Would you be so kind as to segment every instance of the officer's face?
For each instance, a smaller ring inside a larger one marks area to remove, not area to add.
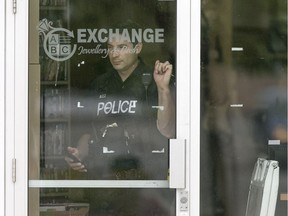
[[[115,70],[119,72],[123,73],[127,72],[128,73],[135,69],[134,67],[138,59],[138,54],[140,53],[141,49],[140,44],[135,45],[135,48],[132,43],[125,40],[121,40],[121,38],[117,37],[111,40],[108,44],[109,58],[111,63]]]

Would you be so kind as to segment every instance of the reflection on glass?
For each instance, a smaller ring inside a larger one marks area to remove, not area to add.
[[[284,198],[287,193],[287,9],[287,1],[221,1],[221,4],[209,0],[202,2],[202,17],[201,63],[202,67],[201,74],[202,97],[201,144],[201,215],[245,215],[251,178],[254,166],[259,158],[278,161],[280,167],[279,184],[275,215],[287,215],[287,202]]]
[[[60,211],[54,215],[71,214],[76,215],[114,215],[175,215],[174,202],[175,192],[167,189],[160,190],[124,189],[74,189],[46,186],[52,182],[65,182],[60,180],[102,180],[161,180],[167,183],[168,175],[168,150],[169,138],[175,138],[175,131],[176,29],[176,1],[113,1],[101,0],[85,2],[73,0],[43,0],[38,3],[31,1],[31,23],[36,23],[37,17],[37,40],[31,42],[30,56],[37,56],[35,62],[39,63],[39,73],[30,71],[30,83],[40,83],[39,96],[32,87],[29,95],[34,107],[30,107],[30,129],[31,135],[29,143],[30,169],[36,165],[37,169],[30,170],[30,214],[52,215],[51,211]],[[34,28],[31,26],[31,38],[35,36]],[[151,196],[147,191],[154,195],[153,202]],[[137,209],[143,208],[142,213]],[[36,182],[36,186],[31,186]]]

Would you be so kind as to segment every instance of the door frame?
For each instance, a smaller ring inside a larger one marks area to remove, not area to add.
[[[0,119],[0,140],[1,138],[0,145],[0,152],[1,152],[0,156],[2,159],[0,165],[1,174],[0,183],[1,187],[0,192],[1,193],[0,200],[0,214],[4,216],[5,208],[4,210],[5,204],[5,144],[5,91],[5,66],[6,68],[5,61],[5,52],[6,48],[5,41],[6,43],[5,30],[5,23],[6,19],[5,8],[5,1],[1,1],[0,4],[0,31],[5,33],[1,33],[0,36],[0,83],[0,115],[1,115]]]
[[[3,197],[6,201],[4,208],[4,215],[21,216],[28,211],[28,60],[29,0],[18,0],[17,5],[17,12],[13,15],[13,0],[1,2],[6,7],[0,7],[6,14],[0,18],[5,34],[0,37],[0,41],[4,45],[4,57],[0,56],[5,74],[1,73],[1,77],[5,77],[4,82],[5,89],[1,88],[0,93],[5,97],[5,106],[1,107],[1,115],[5,116],[5,125],[1,125],[1,133],[4,133],[4,141],[5,145],[2,147],[5,153],[4,157],[5,167],[5,192]],[[185,188],[181,189],[177,189],[176,203],[177,211],[177,216],[199,215],[199,190],[200,184],[199,180],[200,172],[200,76],[200,0],[191,2],[189,0],[183,1],[177,0],[177,69],[178,73],[177,78],[177,106],[182,108],[177,110],[177,139],[183,139],[186,141]],[[188,211],[181,209],[181,204],[180,199],[184,191],[188,193]],[[16,158],[16,183],[12,181],[12,160]]]
[[[4,51],[3,57],[1,56],[4,62],[4,93],[4,106],[3,110],[4,116],[4,164],[4,188],[5,186],[4,192],[3,215],[23,215],[23,212],[27,212],[27,138],[28,126],[27,115],[28,107],[27,103],[28,93],[27,89],[28,85],[28,81],[27,77],[28,73],[28,14],[28,0],[22,0],[13,4],[13,1],[4,0],[3,5],[4,17],[1,17],[1,21],[4,25]],[[13,181],[13,175],[14,177],[16,181]]]

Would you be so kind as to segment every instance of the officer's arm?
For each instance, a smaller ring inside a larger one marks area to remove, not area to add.
[[[156,83],[158,92],[158,102],[157,125],[159,131],[160,131],[162,135],[166,136],[167,138],[171,138],[175,137],[175,126],[176,122],[175,111],[175,103],[174,98],[172,95],[169,84],[170,83],[170,79],[172,75],[172,65],[167,61],[163,63],[156,61],[154,69],[154,79]]]

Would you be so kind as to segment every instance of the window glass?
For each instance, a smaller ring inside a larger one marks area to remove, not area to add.
[[[278,0],[274,1],[240,1],[236,0],[232,1],[225,0],[217,1],[203,0],[201,10],[201,139],[201,215],[246,215],[259,215],[259,211],[275,201],[276,205],[275,215],[287,215],[287,1]],[[266,177],[266,184],[263,179],[259,180],[253,170],[261,171],[257,164],[262,164],[262,158],[270,163],[277,162],[272,176],[269,170],[263,168],[261,173]],[[275,185],[270,189],[277,192],[268,196],[266,190],[269,184],[273,185],[273,181]],[[261,201],[264,196],[268,201],[261,206]],[[279,170],[279,188],[277,184],[278,172]],[[250,204],[254,205],[252,210]]]
[[[123,0],[119,1],[105,0],[90,1],[66,0],[42,0],[38,2],[30,1],[30,61],[29,80],[30,90],[29,94],[30,108],[29,131],[30,135],[29,146],[29,197],[31,214],[50,215],[70,214],[76,215],[116,215],[175,215],[175,190],[168,189],[169,169],[169,139],[175,138],[176,130],[175,102],[176,88],[176,1],[141,1]]]

